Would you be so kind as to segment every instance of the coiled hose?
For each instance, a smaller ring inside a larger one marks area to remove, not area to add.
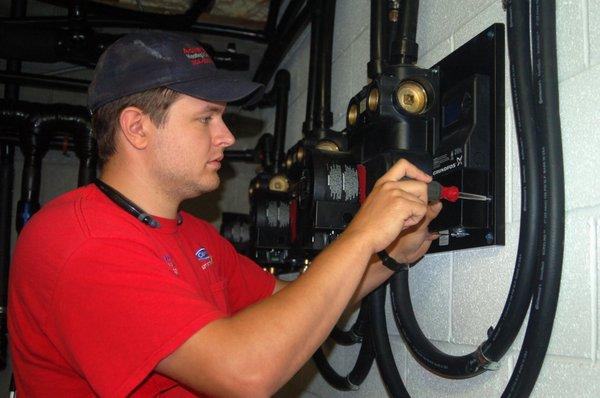
[[[347,331],[342,331],[336,327],[329,337],[339,344],[347,346],[362,342],[356,362],[352,370],[345,376],[340,375],[329,363],[322,349],[319,347],[313,356],[313,360],[323,378],[333,387],[339,390],[345,391],[358,390],[360,385],[366,378],[374,362],[375,356],[370,336],[368,332],[370,301],[368,297],[362,301],[357,319],[353,326]]]

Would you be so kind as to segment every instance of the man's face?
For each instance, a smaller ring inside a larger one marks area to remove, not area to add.
[[[218,174],[223,156],[224,149],[234,143],[235,139],[225,124],[222,118],[226,106],[225,102],[209,102],[182,94],[170,107],[164,124],[156,129],[151,145],[151,167],[162,188],[179,199],[190,198],[216,189],[219,185],[220,180]]]

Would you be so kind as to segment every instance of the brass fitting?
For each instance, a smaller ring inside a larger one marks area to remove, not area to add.
[[[367,105],[368,103],[368,109],[373,112],[377,110],[379,103],[379,94],[380,96],[379,90],[377,86],[373,86],[370,90],[368,96]]]
[[[358,105],[355,103],[349,107],[347,116],[348,122],[351,126],[352,125],[356,124],[358,117],[359,112]]]
[[[299,147],[296,152],[296,158],[298,162],[300,162],[304,159],[305,151],[303,147]]]
[[[335,152],[339,151],[339,147],[338,146],[335,142],[327,140],[323,140],[323,141],[318,142],[315,147],[315,148],[320,150],[327,151]]]
[[[396,97],[398,105],[406,112],[410,114],[421,114],[426,108],[428,99],[426,90],[424,89],[422,85],[416,82],[407,80],[400,84],[396,92]]]
[[[279,174],[277,174],[270,179],[269,184],[269,188],[271,191],[282,192],[287,192],[289,189],[289,182],[286,176]]]

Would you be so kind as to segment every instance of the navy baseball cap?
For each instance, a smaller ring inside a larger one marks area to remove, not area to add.
[[[216,68],[212,59],[203,47],[192,37],[186,34],[160,31],[141,31],[123,36],[108,47],[101,56],[95,69],[93,79],[88,89],[88,107],[92,113],[102,106],[116,99],[147,90],[164,86],[181,93],[204,100],[213,101],[256,103],[264,92],[264,85],[235,77],[229,73]]]

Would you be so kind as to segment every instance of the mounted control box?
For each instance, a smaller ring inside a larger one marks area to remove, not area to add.
[[[433,178],[445,186],[457,186],[461,192],[471,193],[487,197],[488,201],[460,200],[454,203],[444,202],[444,208],[438,217],[431,222],[430,229],[440,232],[440,239],[433,243],[430,251],[435,252],[500,244],[504,244],[504,108],[504,28],[502,24],[495,24],[462,46],[435,66],[440,69],[440,121],[433,147]]]

